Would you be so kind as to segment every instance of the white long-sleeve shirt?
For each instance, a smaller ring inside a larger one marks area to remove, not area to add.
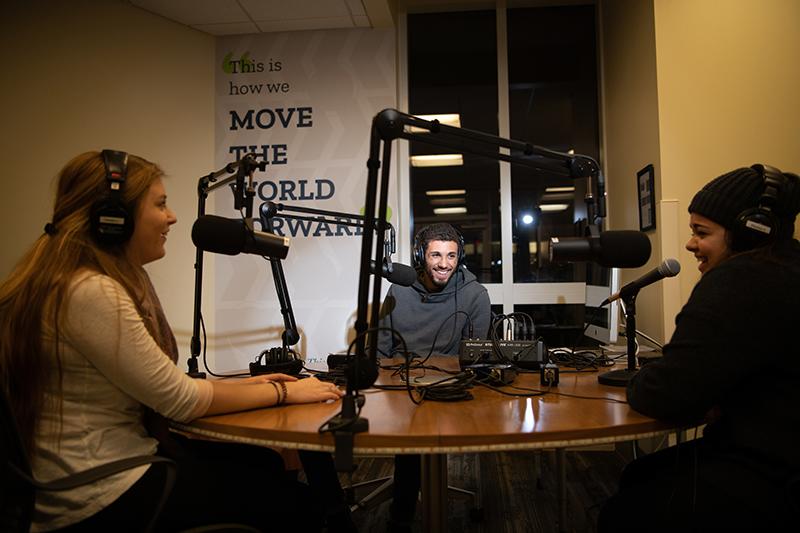
[[[122,286],[109,277],[86,271],[76,276],[70,289],[63,322],[59,334],[62,371],[61,410],[53,392],[48,391],[35,439],[32,467],[36,478],[46,481],[122,458],[156,453],[157,441],[148,435],[142,420],[144,405],[170,419],[188,421],[205,413],[213,399],[212,385],[204,380],[194,380],[178,369],[150,335],[135,305]],[[91,516],[117,499],[144,474],[149,466],[142,466],[69,491],[37,493],[36,506],[32,531],[46,531],[66,526]],[[44,324],[44,349],[50,352],[55,370],[54,332],[51,324]]]

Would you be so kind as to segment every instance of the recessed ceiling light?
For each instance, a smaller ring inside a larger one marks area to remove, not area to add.
[[[546,193],[555,193],[572,192],[576,191],[574,186],[565,186],[563,187],[547,187],[545,190]]]

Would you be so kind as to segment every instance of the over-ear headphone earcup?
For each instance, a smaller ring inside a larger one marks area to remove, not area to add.
[[[742,212],[737,219],[732,238],[732,248],[736,251],[742,251],[758,247],[768,243],[773,237],[778,228],[778,221],[774,214],[770,211],[760,207],[756,207]]]
[[[420,237],[419,233],[414,237],[413,252],[412,257],[413,265],[416,269],[420,269],[424,267],[425,262],[424,253],[424,245],[423,247]]]
[[[763,246],[774,240],[780,229],[780,221],[772,209],[777,203],[779,192],[784,179],[779,169],[765,165],[757,164],[750,167],[759,173],[764,182],[764,190],[759,198],[758,206],[743,210],[737,215],[732,232],[731,246],[734,251],[743,251]]]
[[[122,203],[111,198],[105,198],[95,203],[92,208],[90,220],[91,230],[94,237],[99,244],[110,246],[121,244],[127,241],[133,233],[134,225],[133,218],[129,216],[127,208]]]
[[[124,184],[127,177],[127,166],[128,154],[124,152],[105,149],[101,154],[104,164],[108,193],[93,204],[90,213],[90,228],[93,236],[99,244],[109,246],[123,244],[133,235],[134,220],[122,200]]]

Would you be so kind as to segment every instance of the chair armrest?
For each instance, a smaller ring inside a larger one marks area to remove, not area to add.
[[[137,456],[114,461],[57,479],[46,482],[39,481],[25,473],[14,464],[9,462],[10,469],[19,477],[39,490],[52,491],[61,491],[68,490],[91,483],[114,474],[147,464],[163,463],[167,471],[167,483],[170,489],[174,481],[176,469],[176,463],[172,460],[164,457],[153,455]]]

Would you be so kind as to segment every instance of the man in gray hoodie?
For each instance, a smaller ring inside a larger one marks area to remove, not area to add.
[[[450,224],[438,223],[423,228],[414,238],[413,262],[418,272],[418,279],[409,287],[394,285],[390,287],[381,310],[381,326],[392,328],[402,336],[409,352],[425,357],[430,353],[441,355],[458,355],[461,339],[474,338],[485,338],[489,329],[491,317],[490,302],[487,291],[463,265],[464,253],[463,237]],[[390,531],[409,531],[414,517],[421,476],[420,456],[416,455],[397,455],[395,459],[395,467]],[[386,330],[379,333],[378,349],[384,356],[404,355],[398,338]]]
[[[450,224],[438,223],[423,228],[415,237],[413,255],[414,265],[418,272],[418,279],[409,287],[391,285],[381,309],[381,326],[392,328],[402,335],[409,352],[424,356],[430,353],[441,355],[458,355],[461,340],[468,338],[485,338],[490,324],[490,303],[487,291],[463,264],[463,238]],[[379,336],[378,348],[384,356],[402,355],[399,339],[386,331],[382,331]]]

